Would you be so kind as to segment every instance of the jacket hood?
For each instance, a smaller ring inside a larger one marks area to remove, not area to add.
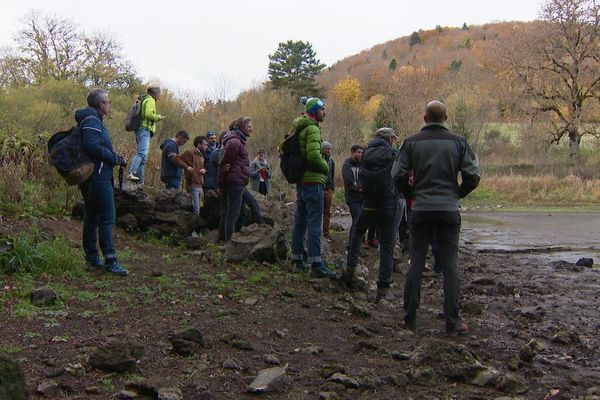
[[[86,107],[81,109],[76,110],[75,115],[75,119],[78,124],[85,118],[91,116],[93,116],[100,119],[100,120],[104,120],[102,115],[99,111],[94,108],[90,107]]]
[[[379,147],[383,146],[388,147],[392,147],[385,139],[378,137],[376,137],[370,141],[367,147],[368,148]]]
[[[222,147],[225,147],[226,143],[233,139],[238,139],[242,141],[244,144],[247,140],[247,136],[244,133],[237,129],[234,130],[229,132],[228,132],[223,139],[222,143]]]
[[[172,141],[176,143],[175,140],[171,139],[173,138],[169,138],[167,139],[159,146],[161,150],[162,150],[168,141]]]
[[[295,131],[299,131],[305,128],[310,125],[314,125],[318,126],[318,124],[311,118],[307,115],[303,115],[294,119],[292,124]]]

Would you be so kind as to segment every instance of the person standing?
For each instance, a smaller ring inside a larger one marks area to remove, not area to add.
[[[293,269],[294,272],[302,272],[308,270],[303,261],[304,245],[304,238],[307,233],[308,240],[308,261],[312,275],[319,277],[332,277],[336,275],[323,261],[321,255],[321,233],[324,203],[324,188],[329,171],[329,165],[323,157],[321,134],[319,123],[323,121],[326,114],[324,102],[317,98],[305,98],[301,98],[305,106],[305,113],[293,121],[294,131],[298,133],[301,153],[307,164],[307,169],[304,173],[301,180],[296,189],[296,207],[291,241]]]
[[[271,178],[271,172],[269,164],[266,158],[266,153],[265,149],[259,149],[256,157],[250,165],[250,185],[252,190],[260,193],[267,196],[269,191],[269,182]]]
[[[363,199],[362,194],[362,188],[359,179],[362,166],[362,159],[364,151],[364,147],[357,145],[353,145],[351,148],[351,156],[345,160],[342,169],[342,175],[344,183],[345,197],[345,201],[348,207],[352,221],[350,232],[354,226],[362,208]]]
[[[218,171],[217,182],[218,190],[225,198],[224,204],[225,208],[223,230],[225,242],[230,239],[235,230],[236,222],[240,215],[245,187],[248,183],[249,179],[249,159],[246,144],[247,140],[251,135],[253,130],[252,125],[252,119],[248,117],[242,117],[235,121],[233,125],[233,130],[226,134],[223,140],[223,145],[221,151]]]
[[[85,210],[83,226],[82,244],[85,256],[86,266],[89,270],[106,271],[121,276],[128,276],[128,271],[117,261],[117,254],[113,244],[112,231],[115,220],[115,214],[113,168],[117,166],[126,166],[126,160],[114,151],[108,130],[104,124],[104,117],[110,114],[110,104],[107,90],[93,89],[87,96],[88,107],[75,111],[75,119],[81,131],[83,152],[95,163],[93,173],[89,179],[79,186],[83,197]],[[104,257],[104,263],[101,262],[96,244],[97,240]]]
[[[333,240],[330,235],[330,228],[331,208],[333,200],[335,188],[335,162],[331,156],[332,150],[332,146],[329,142],[325,141],[323,143],[323,156],[328,165],[329,169],[326,182],[324,186],[324,202],[323,225],[322,227],[324,239],[328,242],[332,242]]]
[[[192,199],[192,207],[194,215],[199,215],[200,209],[202,205],[202,189],[204,181],[204,175],[206,174],[205,161],[203,154],[207,147],[207,142],[205,136],[197,136],[194,140],[194,148],[187,150],[173,158],[174,163],[185,171],[186,183],[186,188]]]
[[[395,156],[395,151],[392,145],[397,138],[395,131],[387,126],[377,130],[374,139],[370,141],[363,155],[363,163],[360,175],[363,197],[363,205],[357,220],[351,231],[346,267],[342,275],[343,280],[350,288],[354,283],[354,276],[361,247],[361,239],[373,222],[378,223],[380,238],[380,256],[379,275],[377,283],[377,289],[376,302],[383,298],[389,290],[394,263],[393,254],[398,229],[399,217],[399,207],[398,194],[391,180],[391,170]]]
[[[189,139],[189,134],[185,131],[181,130],[176,134],[174,138],[168,138],[161,144],[160,149],[162,150],[161,167],[161,181],[165,183],[166,189],[174,189],[179,190],[181,186],[182,170],[181,168],[175,160],[175,158],[179,155],[181,146],[185,145]]]
[[[419,307],[422,277],[427,252],[435,231],[439,245],[439,261],[443,265],[445,330],[447,334],[461,335],[468,333],[468,325],[459,315],[459,303],[458,242],[461,222],[458,200],[466,196],[479,185],[480,177],[478,163],[465,138],[450,132],[446,126],[447,114],[445,105],[439,101],[432,101],[427,104],[424,117],[425,125],[418,133],[406,139],[399,153],[392,172],[393,180],[399,189],[409,198],[413,198],[409,241],[410,263],[406,276],[404,292],[404,325],[410,329],[416,328],[416,312]],[[411,171],[414,171],[414,185],[411,190],[409,183]],[[458,172],[461,176],[461,184],[458,183]]]
[[[145,167],[147,159],[150,141],[151,137],[156,133],[156,123],[166,117],[157,113],[156,108],[156,102],[160,98],[161,89],[156,86],[149,86],[147,89],[147,94],[141,97],[140,113],[141,117],[141,126],[136,132],[137,153],[132,160],[130,166],[129,173],[127,179],[133,182],[137,182],[141,185],[144,185]]]

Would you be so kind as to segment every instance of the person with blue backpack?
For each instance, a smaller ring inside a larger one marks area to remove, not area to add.
[[[94,89],[87,96],[88,107],[75,111],[75,119],[81,132],[83,152],[92,160],[94,166],[92,175],[86,181],[79,185],[84,201],[85,210],[83,228],[83,247],[87,269],[94,271],[106,271],[121,276],[127,276],[128,272],[118,261],[112,238],[112,230],[115,220],[115,213],[113,167],[118,166],[124,167],[126,163],[125,159],[114,151],[108,130],[104,124],[104,117],[110,114],[110,104],[107,91],[102,89]],[[98,240],[105,262],[101,261],[96,244]]]

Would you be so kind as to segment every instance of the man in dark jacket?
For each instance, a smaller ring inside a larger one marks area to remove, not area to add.
[[[357,145],[353,145],[351,148],[351,156],[345,160],[342,169],[342,175],[344,183],[345,197],[345,201],[351,214],[352,224],[351,231],[358,217],[362,208],[362,204],[363,200],[362,195],[362,189],[360,186],[359,181],[360,171],[362,167],[362,158],[364,151],[364,147]]]
[[[439,259],[443,265],[445,326],[447,334],[466,334],[469,326],[459,316],[459,280],[457,260],[458,252],[458,242],[461,222],[458,201],[477,187],[480,179],[478,164],[474,155],[465,138],[451,133],[444,124],[447,118],[445,105],[437,100],[427,104],[424,117],[425,125],[420,132],[406,139],[399,153],[392,172],[393,180],[401,192],[414,200],[410,222],[410,264],[406,277],[404,292],[404,308],[406,312],[404,322],[407,328],[414,329],[417,309],[419,305],[422,276],[427,251],[435,230],[439,244]],[[408,180],[414,170],[414,186],[410,189]],[[457,184],[459,171],[461,175],[461,185]]]
[[[161,144],[160,149],[162,150],[161,169],[161,181],[165,183],[167,189],[180,189],[183,172],[181,168],[177,163],[175,157],[179,155],[181,146],[185,145],[189,139],[189,134],[184,130],[177,132],[174,138],[168,138]]]
[[[397,137],[395,131],[391,128],[384,127],[377,130],[374,138],[368,145],[363,157],[363,166],[361,172],[361,181],[363,188],[363,204],[358,218],[351,231],[350,242],[346,266],[342,276],[345,283],[349,286],[354,285],[354,275],[358,260],[361,243],[361,239],[371,224],[376,221],[379,225],[380,241],[380,263],[376,302],[386,295],[390,286],[393,267],[393,253],[399,220],[398,216],[399,210],[398,194],[391,182],[390,175],[391,168],[394,161],[395,151],[392,145]]]
[[[242,117],[235,122],[232,130],[223,138],[223,145],[221,150],[217,181],[218,191],[225,197],[224,232],[224,238],[227,242],[231,237],[235,229],[236,222],[240,215],[245,187],[248,183],[249,179],[249,158],[246,143],[253,130],[251,117]]]
[[[85,211],[83,227],[83,247],[87,268],[91,270],[106,270],[117,275],[124,276],[128,275],[128,271],[122,267],[118,261],[112,238],[112,229],[115,219],[115,207],[113,189],[113,168],[118,165],[124,167],[126,163],[125,159],[117,154],[113,149],[109,133],[103,122],[103,118],[110,113],[110,104],[107,91],[100,89],[94,89],[87,96],[88,107],[76,111],[75,118],[81,131],[83,152],[94,162],[94,170],[92,175],[87,181],[80,185],[80,190],[84,199]],[[104,257],[104,264],[100,260],[96,244],[97,238]]]

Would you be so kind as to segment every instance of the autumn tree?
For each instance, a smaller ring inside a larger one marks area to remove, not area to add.
[[[537,34],[529,32],[524,33],[519,40],[523,48],[508,53],[514,72],[520,79],[534,103],[531,112],[534,117],[541,117],[550,125],[551,135],[550,143],[558,143],[566,137],[568,141],[571,157],[575,162],[579,157],[579,148],[582,136],[587,134],[598,135],[597,123],[599,116],[595,111],[600,95],[600,41],[599,6],[595,0],[548,0],[542,7],[541,16],[544,23]]]
[[[268,72],[271,85],[275,89],[284,89],[288,90],[295,95],[300,95],[315,96],[319,95],[320,89],[315,78],[325,66],[316,57],[316,52],[312,49],[312,45],[308,42],[288,40],[290,41],[280,43],[275,53],[269,55],[269,61]]]

